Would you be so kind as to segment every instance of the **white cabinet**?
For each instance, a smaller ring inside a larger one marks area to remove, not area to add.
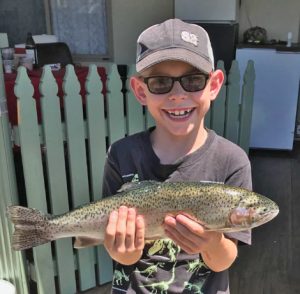
[[[237,0],[175,0],[174,4],[175,6],[175,17],[179,18],[183,20],[193,21],[214,22],[233,22],[237,21],[239,9]]]
[[[250,147],[255,148],[274,149],[291,150],[293,146],[294,135],[297,104],[299,93],[300,69],[300,52],[281,52],[274,49],[238,48],[235,56],[239,63],[241,73],[244,72],[248,59],[254,60],[256,77],[255,83],[253,112],[251,130]]]

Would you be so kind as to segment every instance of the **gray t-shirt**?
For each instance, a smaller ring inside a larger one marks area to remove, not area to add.
[[[168,181],[215,182],[252,189],[251,170],[249,159],[243,150],[238,146],[218,135],[213,130],[208,130],[208,137],[203,146],[194,152],[179,159],[176,163],[169,165],[162,165],[153,150],[150,139],[152,129],[130,136],[115,142],[109,149],[105,166],[103,185],[103,193],[104,197],[115,194],[120,187],[126,182],[147,180]],[[113,281],[112,293],[197,293],[214,294],[229,293],[229,283],[228,270],[220,272],[214,272],[207,267],[203,261],[201,255],[188,255],[169,239],[162,239],[146,243],[142,258],[135,264],[127,267],[116,262]],[[247,244],[251,244],[251,230],[242,232],[232,233],[226,235]]]

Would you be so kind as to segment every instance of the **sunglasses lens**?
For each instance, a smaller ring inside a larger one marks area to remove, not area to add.
[[[206,85],[207,78],[205,75],[201,74],[195,74],[193,75],[183,76],[181,79],[181,84],[184,90],[188,92],[194,92],[199,91],[204,89]]]
[[[171,90],[173,83],[172,78],[168,77],[152,77],[148,78],[148,83],[147,81],[149,91],[154,94],[162,94],[167,93]]]
[[[183,89],[188,92],[194,92],[202,90],[205,88],[207,79],[208,79],[208,76],[203,74],[189,74],[191,75],[186,75],[178,78],[166,76],[157,76],[144,78],[144,82],[146,83],[150,92],[154,94],[164,94],[170,92],[172,88],[175,81],[179,81]]]

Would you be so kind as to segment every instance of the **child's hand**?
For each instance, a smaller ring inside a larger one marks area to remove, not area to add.
[[[142,251],[144,247],[144,238],[145,228],[144,221],[142,216],[137,216],[134,208],[128,208],[125,206],[121,206],[118,211],[111,212],[106,230],[105,235],[104,245],[112,258],[118,262],[127,265],[133,264],[139,260],[142,254]]]
[[[166,235],[170,238],[186,252],[190,254],[201,254],[202,257],[207,266],[214,271],[221,271],[227,269],[234,261],[237,255],[237,248],[236,241],[224,237],[222,233],[204,230],[203,226],[184,215],[180,214],[175,217],[170,216],[166,216],[164,224]]]
[[[167,235],[186,252],[190,254],[198,254],[206,250],[210,247],[215,245],[219,243],[222,238],[222,233],[214,232],[208,232],[204,230],[203,226],[184,215],[180,214],[175,217],[165,216],[165,230]]]

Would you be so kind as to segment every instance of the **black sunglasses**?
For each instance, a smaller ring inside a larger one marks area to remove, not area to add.
[[[171,91],[173,87],[175,81],[179,81],[182,88],[187,92],[195,92],[203,90],[205,88],[209,75],[201,73],[197,73],[195,74],[190,74],[178,77],[162,76],[142,77],[145,84],[146,83],[149,91],[153,94],[165,94]]]

